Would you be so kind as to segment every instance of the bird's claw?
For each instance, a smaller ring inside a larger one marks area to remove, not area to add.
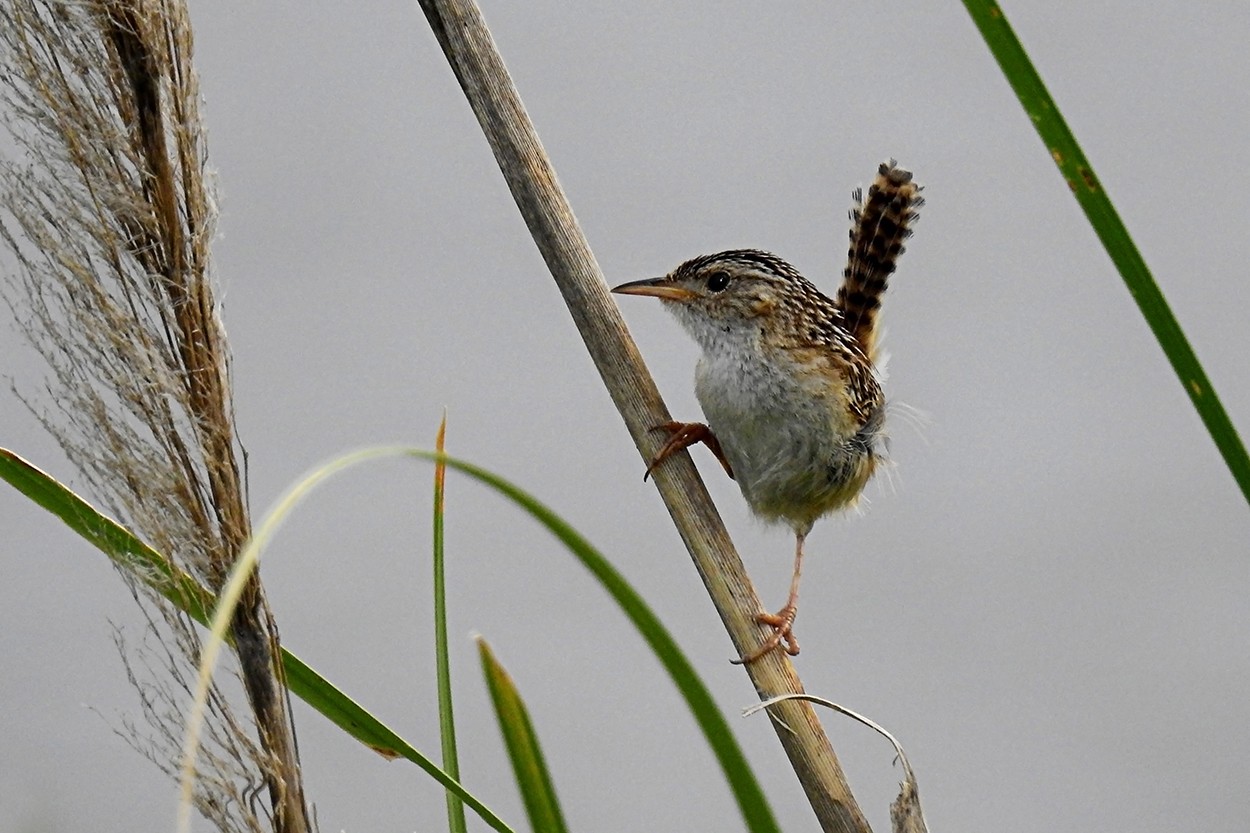
[[[756,621],[774,628],[774,632],[758,649],[740,659],[730,660],[734,664],[747,665],[753,663],[772,651],[780,647],[790,656],[797,656],[801,650],[792,630],[798,607],[789,604],[775,614],[765,613],[757,614]]]
[[[718,440],[706,424],[670,421],[654,426],[651,431],[669,431],[669,439],[650,462],[644,474],[644,482],[648,479],[653,471],[664,461],[676,453],[693,445],[701,442],[709,448],[720,463],[728,476],[734,480],[733,471],[725,456]]]

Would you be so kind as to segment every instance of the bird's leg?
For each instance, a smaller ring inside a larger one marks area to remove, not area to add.
[[[644,481],[665,460],[674,454],[697,443],[701,442],[706,445],[720,463],[728,476],[733,479],[734,475],[731,467],[723,452],[720,443],[707,425],[703,423],[688,423],[671,421],[652,427],[653,431],[667,431],[670,435],[669,439],[652,460],[644,475]]]
[[[792,627],[797,614],[797,606],[805,533],[796,533],[796,552],[789,594],[786,605],[775,614],[763,613],[757,614],[756,619],[759,623],[768,625],[774,629],[773,635],[759,648],[750,654],[738,660],[731,660],[735,664],[750,664],[784,644],[784,651],[791,656],[799,655],[800,649],[796,638],[792,632]]]

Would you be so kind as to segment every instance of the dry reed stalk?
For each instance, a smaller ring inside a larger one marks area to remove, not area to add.
[[[96,497],[136,533],[216,591],[251,531],[231,403],[228,348],[211,281],[210,245],[216,219],[186,7],[176,0],[0,0],[0,89],[18,156],[2,163],[0,234],[18,261],[5,293],[26,335],[51,368],[47,399],[27,400]],[[254,576],[231,628],[239,669],[255,726],[236,720],[220,687],[211,696],[210,748],[200,766],[196,806],[222,829],[301,833],[311,828],[277,649],[278,635],[261,583]],[[131,656],[127,664],[156,737],[144,751],[163,764],[175,758],[185,692],[198,660],[199,640],[193,625],[132,576],[128,577],[151,625],[165,625],[154,669],[164,682],[149,684]],[[254,799],[264,790],[268,807]]]
[[[522,215],[561,292],[602,379],[645,460],[651,460],[662,440],[650,428],[671,418],[625,326],[587,242],[580,229],[477,6],[472,0],[420,0],[420,5],[482,127]],[[767,633],[754,619],[762,607],[711,499],[687,455],[681,454],[655,471],[653,479],[740,656],[759,644]],[[810,704],[788,700],[769,707],[775,729],[823,830],[829,833],[867,833],[870,829],[849,789],[836,756]],[[803,689],[792,665],[782,652],[776,651],[745,667],[762,700]]]

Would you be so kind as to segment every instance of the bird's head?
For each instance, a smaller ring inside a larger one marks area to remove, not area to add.
[[[666,276],[629,282],[612,288],[613,293],[660,298],[697,340],[703,342],[720,334],[748,328],[757,329],[766,321],[784,310],[787,300],[801,293],[805,280],[790,264],[774,255],[758,250],[742,249],[701,256],[684,262]]]

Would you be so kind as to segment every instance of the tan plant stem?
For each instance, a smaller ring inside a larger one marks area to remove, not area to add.
[[[651,460],[664,438],[650,431],[652,426],[672,420],[614,302],[588,244],[577,223],[477,6],[470,0],[421,0],[420,4],[490,144],[525,221],[560,290],[594,362],[644,460]],[[739,655],[745,655],[772,632],[756,623],[755,616],[763,608],[706,490],[688,456],[683,454],[656,470],[653,478]],[[863,833],[870,829],[850,792],[836,756],[810,705],[788,700],[770,707],[775,729],[824,831],[831,833]],[[804,690],[790,662],[783,653],[775,651],[746,668],[761,699]]]

